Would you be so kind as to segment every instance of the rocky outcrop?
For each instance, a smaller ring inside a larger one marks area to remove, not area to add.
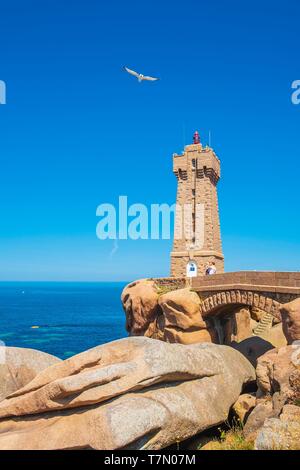
[[[283,327],[283,331],[286,337],[288,344],[292,344],[295,341],[300,340],[300,298],[283,305],[280,309],[280,312],[282,320]]]
[[[180,284],[170,282],[159,285],[159,280],[145,279],[129,284],[122,293],[122,301],[126,316],[126,328],[131,336],[145,336],[173,343],[190,344],[201,342],[212,342],[218,344],[234,345],[254,336],[262,338],[274,347],[279,348],[300,338],[300,298],[279,307],[280,313],[278,318],[258,307],[229,305],[217,314],[205,315],[203,308],[206,302],[201,300],[198,294],[189,288],[182,288],[182,279]]]
[[[128,285],[123,292],[121,298],[126,316],[126,327],[131,336],[138,336],[142,335],[171,343],[191,344],[201,342],[218,342],[217,334],[213,327],[201,317],[201,301],[198,295],[189,288],[174,289],[162,294],[153,280],[142,280]]]
[[[213,342],[217,343],[217,336],[215,330],[207,322],[203,320],[201,313],[201,301],[198,295],[188,288],[171,291],[159,297],[159,303],[162,313],[161,320],[159,326],[164,340],[171,343],[191,344],[205,342]]]
[[[258,364],[256,370],[258,389],[258,396],[273,396],[277,393],[277,402],[279,397],[283,404],[294,399],[297,399],[297,382],[296,378],[300,373],[300,345],[296,346],[291,345],[278,349],[274,349],[268,352],[258,359]]]
[[[126,327],[129,333],[134,336],[141,335],[172,343],[191,344],[202,342],[210,342],[229,345],[234,341],[239,342],[252,335],[253,329],[257,324],[251,317],[249,307],[235,307],[227,316],[218,318],[203,318],[201,312],[202,301],[197,293],[188,288],[182,288],[172,289],[166,292],[160,292],[159,287],[153,280],[142,280],[128,285],[124,290],[121,297],[126,316]]]
[[[132,283],[125,287],[121,295],[121,299],[126,316],[126,330],[132,335],[137,336],[142,335],[151,337],[156,330],[156,321],[160,313],[158,302],[158,294],[155,282],[151,280],[144,279]]]
[[[269,419],[267,427],[269,435],[271,431],[269,427],[271,422],[273,423],[271,427],[274,432],[273,425],[279,426],[278,430],[286,427],[276,421],[280,420],[284,420],[283,416],[290,408],[285,407],[290,404],[300,403],[300,345],[290,345],[279,349],[273,349],[261,356],[258,360],[256,371],[258,389],[257,394],[256,405],[249,417],[244,428],[244,433],[247,438],[255,439],[260,431],[265,425]],[[262,448],[268,444],[258,444]],[[275,422],[268,418],[276,418]],[[291,414],[290,421],[293,421]]]
[[[207,327],[200,313],[201,300],[197,294],[188,288],[184,288],[182,289],[174,290],[160,296],[159,300],[159,304],[164,314],[166,327],[175,327],[184,330],[188,330],[192,328],[197,328],[202,329]]]
[[[39,373],[50,366],[60,362],[60,359],[43,352],[31,349],[0,346],[0,401],[2,400],[12,393],[23,387],[28,383]]]
[[[192,436],[225,420],[231,407],[236,401],[244,384],[254,380],[255,372],[251,365],[240,353],[229,347],[210,344],[198,344],[186,346],[166,343],[148,338],[132,337],[97,347],[52,366],[42,372],[29,384],[0,403],[0,449],[139,449],[159,449]]]

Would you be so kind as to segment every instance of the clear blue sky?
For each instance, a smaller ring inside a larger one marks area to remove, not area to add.
[[[169,274],[170,241],[120,241],[118,250],[111,256],[113,241],[99,241],[96,237],[96,207],[103,202],[116,203],[119,195],[128,195],[129,203],[174,203],[177,183],[172,173],[172,153],[182,151],[185,131],[186,143],[190,142],[194,129],[198,129],[205,144],[211,129],[212,145],[222,161],[222,179],[219,184],[222,237],[227,269],[300,270],[299,174],[300,170],[300,107],[291,104],[291,82],[300,78],[299,59],[300,0],[279,1],[163,0],[140,1],[56,0],[12,0],[1,3],[0,28],[0,79],[7,83],[7,104],[0,107],[0,280],[129,280],[140,277]],[[125,65],[162,78],[160,82],[140,85],[121,69]]]

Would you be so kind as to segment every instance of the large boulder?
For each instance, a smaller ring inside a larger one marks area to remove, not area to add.
[[[283,305],[280,309],[280,312],[282,320],[283,327],[283,331],[286,337],[288,344],[292,344],[295,341],[300,340],[300,298]]]
[[[159,449],[193,436],[226,420],[229,410],[240,394],[244,384],[255,379],[255,370],[240,353],[229,347],[210,344],[196,344],[187,346],[166,343],[143,337],[131,337],[94,348],[53,366],[41,373],[29,384],[0,403],[0,449]]]
[[[284,402],[291,401],[297,394],[297,377],[300,373],[300,346],[294,346],[290,345],[279,349],[274,349],[269,351],[258,359],[258,362],[256,370],[258,390],[258,394],[261,396],[270,396],[278,393]]]
[[[249,415],[254,408],[256,404],[256,398],[254,394],[253,394],[245,393],[247,394],[242,394],[234,404],[232,409],[235,415],[238,419],[240,423],[245,423]]]
[[[294,421],[299,423],[300,425],[300,406],[288,404],[284,406],[280,415],[280,419],[283,421]]]
[[[192,291],[188,288],[184,288],[182,289],[174,290],[160,296],[159,300],[159,304],[163,312],[165,319],[165,326],[178,328],[184,330],[188,330],[192,328],[198,328],[202,329],[207,327],[201,315],[201,301],[196,292]]]
[[[243,429],[243,433],[246,438],[251,441],[254,441],[258,433],[265,423],[266,419],[276,416],[276,414],[273,408],[272,400],[267,400],[260,403],[258,403],[250,414]]]
[[[300,407],[291,405],[285,405],[279,418],[266,419],[263,426],[259,431],[255,441],[255,449],[260,450],[300,450]]]
[[[36,350],[23,348],[0,346],[0,402],[9,395],[28,384],[35,376],[45,369],[59,362],[61,360],[49,354]]]
[[[126,316],[126,328],[130,335],[137,336],[142,335],[151,337],[156,330],[156,320],[160,313],[160,308],[158,304],[158,297],[159,297],[156,286],[154,281],[150,280],[144,279],[132,283],[126,286],[122,292],[121,299]]]
[[[201,301],[198,295],[188,288],[185,288],[171,291],[159,297],[159,303],[162,313],[160,328],[164,335],[164,340],[171,343],[177,342],[183,344],[189,344],[205,342],[218,342],[216,333],[213,328],[208,325],[206,321],[202,318],[201,311]]]
[[[173,327],[166,327],[163,331],[163,337],[161,334],[160,338],[164,341],[171,343],[178,343],[187,345],[191,344],[200,343],[212,343],[210,342],[218,343],[217,335],[214,329],[212,328],[192,330],[191,331],[177,330]]]

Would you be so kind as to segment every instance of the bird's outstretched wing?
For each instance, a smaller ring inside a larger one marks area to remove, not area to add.
[[[130,74],[138,78],[139,76],[140,75],[136,72],[126,67],[123,68]]]
[[[155,81],[159,80],[159,78],[148,76],[144,76],[143,79],[149,81]]]

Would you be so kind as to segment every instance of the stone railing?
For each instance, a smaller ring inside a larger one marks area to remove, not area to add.
[[[300,295],[300,272],[278,272],[244,271],[240,272],[231,272],[222,274],[218,274],[210,276],[204,276],[193,278],[192,277],[191,284],[193,288],[200,291],[211,290],[218,290],[218,288],[226,288],[229,286],[232,288],[241,288],[245,285],[248,289],[250,285],[253,289],[257,288],[258,290],[265,289],[276,292],[296,293],[299,291]]]

